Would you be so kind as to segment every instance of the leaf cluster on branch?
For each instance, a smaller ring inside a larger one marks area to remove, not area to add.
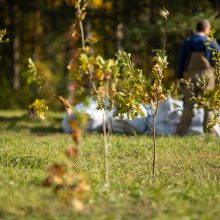
[[[163,82],[164,78],[164,71],[167,67],[168,63],[167,58],[165,51],[161,50],[157,50],[153,60],[154,64],[152,70],[153,75],[153,79],[148,79],[143,75],[142,70],[135,68],[131,60],[131,54],[121,51],[117,52],[117,66],[120,70],[120,76],[121,80],[117,88],[117,92],[114,93],[112,97],[109,101],[112,107],[114,106],[117,110],[115,113],[115,116],[119,116],[120,118],[124,118],[126,114],[128,118],[133,119],[139,115],[144,116],[143,112],[140,107],[140,104],[147,105],[151,106],[152,113],[155,114],[160,102],[164,102],[169,95],[175,94],[176,91],[173,83],[169,88],[165,87]]]
[[[7,32],[6,29],[2,29],[4,30],[0,30],[0,43],[8,43],[9,42],[9,38],[5,38]]]

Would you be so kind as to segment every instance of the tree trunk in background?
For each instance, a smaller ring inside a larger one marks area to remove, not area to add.
[[[19,31],[20,13],[17,5],[14,5],[13,8],[13,12],[15,20],[14,18],[13,21],[14,33],[13,44],[13,60],[14,58],[13,66],[14,76],[13,83],[13,87],[15,91],[19,89],[20,87],[20,35]]]
[[[113,7],[113,11],[114,15],[113,17],[115,21],[114,23],[116,36],[115,35],[116,41],[116,47],[117,51],[119,50],[123,50],[123,46],[122,44],[124,37],[124,12],[123,5],[121,1],[115,1]]]
[[[37,23],[39,18],[39,14],[37,8],[37,1],[34,5],[34,13],[32,18],[33,20],[32,30],[32,34],[31,41],[32,39],[31,48],[32,46],[31,50],[32,58],[35,62],[36,58],[36,54],[37,38]]]
[[[219,0],[215,0],[214,2],[215,12],[211,17],[210,19],[211,21],[217,19],[220,15],[220,4]]]
[[[118,24],[117,27],[116,35],[117,39],[117,50],[123,50],[122,42],[124,38],[124,31],[123,33],[124,29],[124,25],[122,22]]]

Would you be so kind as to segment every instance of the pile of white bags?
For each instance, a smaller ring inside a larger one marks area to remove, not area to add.
[[[127,115],[126,117],[125,115],[123,120],[119,120],[121,119],[111,117],[110,120],[110,122],[113,134],[114,133],[122,133],[129,134],[136,133],[141,134],[146,132],[148,127],[146,123],[146,119],[148,118],[149,111],[144,105],[140,105],[140,107],[144,114],[144,117],[143,117],[139,115],[137,117],[132,120],[128,119]]]
[[[140,116],[139,116],[133,120],[129,120],[126,116],[123,120],[116,118],[113,117],[113,110],[112,112],[108,111],[105,112],[106,122],[110,123],[111,131],[114,133],[121,133],[130,134],[139,133],[139,134],[143,133],[147,130],[147,126],[142,117]],[[87,105],[83,103],[81,103],[75,106],[75,109],[79,112],[87,113],[89,115],[89,119],[87,127],[88,131],[92,131],[93,132],[97,131],[98,132],[102,131],[103,121],[103,113],[101,110],[97,110],[96,108],[97,104],[95,100],[91,99],[89,105]],[[69,126],[69,120],[74,119],[74,115],[70,115],[70,116],[66,114],[63,119],[62,122],[62,127],[65,133],[69,133],[71,132],[71,128]],[[140,106],[145,115],[145,118],[147,118],[147,114],[148,112],[146,108],[142,105]]]
[[[183,101],[173,99],[169,96],[166,102],[160,104],[156,118],[156,134],[161,135],[170,135],[175,134],[177,125],[180,121],[181,115],[182,115],[183,105]],[[203,134],[203,129],[202,122],[204,117],[204,113],[203,109],[196,110],[198,109],[194,108],[194,116],[192,120],[192,123],[189,129],[189,133],[194,134]],[[149,115],[150,116],[147,121],[151,124],[152,124],[152,117],[153,116]],[[149,129],[148,128],[148,132],[151,133]]]
[[[102,131],[103,115],[102,111],[96,109],[97,105],[96,101],[92,99],[91,98],[89,106],[84,103],[81,103],[75,106],[76,111],[84,113],[87,113],[89,116],[88,126],[87,127],[88,131]],[[63,119],[62,122],[62,127],[65,133],[69,133],[71,132],[71,128],[69,126],[69,120],[70,120],[75,116],[73,115],[68,115],[66,114]]]
[[[157,115],[156,120],[156,135],[171,135],[175,134],[177,124],[179,123],[183,108],[183,101],[173,99],[169,97],[166,102],[160,104]],[[144,118],[139,116],[133,120],[129,120],[126,116],[123,120],[117,118],[113,118],[113,112],[106,111],[106,116],[107,120],[110,124],[113,133],[123,133],[127,134],[140,133],[138,134],[146,133],[150,134],[152,132],[150,128],[147,124],[152,125],[152,116],[149,108],[142,105],[139,105],[144,113]],[[89,131],[102,131],[103,119],[103,112],[96,109],[97,102],[91,99],[89,105],[86,105],[83,103],[76,105],[75,107],[77,111],[86,113],[89,115],[88,128]],[[202,123],[204,115],[203,109],[198,110],[194,107],[194,115],[191,126],[188,133],[195,134],[203,134],[203,128]],[[62,126],[63,130],[67,133],[71,132],[68,121],[74,116],[65,115],[62,122]],[[214,128],[217,134],[220,136],[220,126],[216,125]]]

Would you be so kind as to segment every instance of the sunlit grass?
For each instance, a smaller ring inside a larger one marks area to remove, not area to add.
[[[65,149],[72,141],[70,137],[62,133],[60,127],[61,114],[49,114],[47,121],[43,122],[30,120],[23,112],[1,112],[0,117],[0,194],[0,219],[103,219],[220,219],[220,139],[210,136],[194,136],[182,138],[176,137],[158,137],[158,143],[156,177],[152,178],[151,174],[152,168],[151,160],[152,156],[152,142],[150,136],[132,136],[114,135],[111,140],[110,155],[110,176],[111,186],[107,190],[104,186],[103,147],[101,134],[86,135],[82,144],[81,169],[88,177],[92,190],[85,202],[86,208],[83,213],[74,213],[59,200],[50,189],[44,188],[40,185],[45,177],[45,168],[53,162],[62,163],[65,158],[63,153]]]

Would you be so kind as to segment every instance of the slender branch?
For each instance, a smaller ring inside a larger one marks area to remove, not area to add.
[[[82,49],[85,49],[85,37],[83,25],[81,18],[80,18],[82,14],[81,8],[80,4],[81,6],[81,0],[78,0],[77,10],[78,14],[79,24],[81,36],[82,44]]]
[[[107,102],[107,98],[109,95],[109,79],[106,80],[106,84],[105,99],[105,104]],[[112,130],[110,122],[110,120],[107,120],[108,132],[108,143],[110,143],[111,132]]]
[[[154,117],[156,117],[158,111],[159,103],[158,96],[157,98],[155,110],[153,116]]]
[[[167,19],[165,19],[165,33],[163,47],[163,51],[165,52],[166,45],[167,35]]]
[[[79,22],[81,35],[82,43],[82,49],[85,49],[85,40],[83,26],[82,21]]]
[[[157,99],[156,103],[156,107],[153,117],[156,117],[158,111],[159,103],[158,91],[157,89],[157,94],[156,99]]]
[[[154,114],[153,107],[150,105],[150,109],[152,117]]]
[[[151,130],[153,130],[152,126],[145,120],[145,118],[141,116],[147,126],[150,127]]]

